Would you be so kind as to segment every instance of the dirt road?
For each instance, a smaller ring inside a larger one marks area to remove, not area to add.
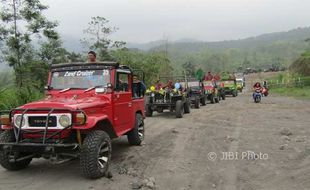
[[[132,147],[128,145],[126,137],[113,141],[113,155],[111,168],[113,175],[112,179],[103,178],[96,180],[87,180],[81,176],[78,160],[56,165],[51,164],[45,160],[36,160],[25,170],[17,172],[8,172],[0,167],[0,190],[12,189],[35,190],[40,189],[77,190],[94,189],[98,190],[109,189],[117,189],[124,190],[142,186],[142,181],[155,181],[155,183],[147,183],[150,187],[167,190],[185,190],[189,189],[198,190],[202,189],[245,190],[270,189],[289,190],[294,189],[305,190],[310,188],[310,101],[270,95],[269,97],[263,98],[260,104],[254,104],[249,91],[234,98],[230,97],[218,104],[213,105],[209,104],[199,109],[192,109],[190,114],[181,119],[177,119],[170,113],[156,114],[151,118],[146,118],[146,136],[145,143],[138,147]],[[247,79],[251,81],[260,76],[252,76]],[[144,185],[142,189],[150,189]]]

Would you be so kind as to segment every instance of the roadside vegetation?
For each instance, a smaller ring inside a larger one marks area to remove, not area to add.
[[[0,110],[9,109],[40,98],[44,97],[44,87],[47,81],[47,72],[50,64],[55,64],[69,62],[86,62],[86,53],[90,50],[96,51],[100,61],[113,60],[128,65],[134,69],[143,70],[146,76],[145,81],[147,86],[151,85],[161,76],[188,74],[195,74],[197,70],[210,71],[216,73],[240,71],[250,67],[259,70],[263,68],[273,68],[278,70],[288,66],[302,51],[309,46],[309,41],[301,41],[296,37],[307,36],[309,28],[296,30],[286,33],[281,33],[269,36],[267,41],[255,41],[249,39],[212,44],[187,43],[171,44],[166,43],[150,50],[144,51],[137,49],[128,49],[125,42],[111,40],[110,36],[118,30],[106,18],[99,16],[91,17],[81,41],[85,48],[85,54],[71,52],[63,47],[62,39],[57,32],[58,21],[49,21],[42,13],[49,8],[38,0],[16,0],[12,2],[3,0],[0,15]],[[299,72],[309,69],[310,52],[306,52],[290,66],[290,72],[297,76],[309,76],[309,72],[305,73]],[[286,87],[278,86],[271,89],[276,93],[309,97],[307,93],[308,83],[301,87]],[[259,49],[248,48],[260,44]],[[7,65],[11,69],[4,69],[3,65]],[[282,41],[276,40],[280,36]]]
[[[280,73],[275,77],[269,79],[269,84],[271,92],[276,94],[294,97],[301,98],[310,99],[310,52],[308,51],[304,53],[297,60],[290,65],[289,70],[289,71]]]

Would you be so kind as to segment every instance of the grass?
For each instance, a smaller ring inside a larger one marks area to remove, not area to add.
[[[291,73],[287,72],[281,72],[275,76],[271,77],[268,79],[268,83],[270,86],[270,92],[279,95],[292,97],[306,99],[310,99],[310,77],[301,77],[301,83],[296,83],[297,80],[298,82],[299,77],[297,76],[293,76]],[[285,84],[276,84],[276,80],[277,81],[284,83]]]
[[[301,88],[297,87],[282,87],[272,88],[270,89],[270,93],[278,94],[279,95],[293,97],[305,99],[310,99],[310,87],[308,86],[306,87]]]

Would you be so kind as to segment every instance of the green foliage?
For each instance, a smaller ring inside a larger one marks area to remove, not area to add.
[[[258,36],[259,37],[238,40],[215,42],[193,42],[179,43],[163,44],[150,50],[152,51],[156,51],[164,49],[167,47],[170,60],[172,65],[177,71],[181,73],[182,65],[188,62],[194,64],[197,68],[201,68],[205,71],[210,71],[214,73],[225,71],[239,71],[237,72],[243,71],[247,68],[250,68],[258,70],[263,70],[273,68],[280,68],[278,69],[288,68],[291,63],[299,57],[302,52],[309,47],[309,43],[303,40],[310,37],[310,27],[307,28],[301,28],[286,32],[276,33]]]
[[[104,60],[110,60],[111,58],[108,51],[111,48],[118,48],[122,47],[125,43],[120,41],[114,41],[110,39],[109,40],[109,36],[118,30],[116,27],[107,26],[109,22],[106,18],[98,16],[94,17],[92,17],[90,22],[88,24],[88,28],[84,30],[84,32],[87,36],[87,37],[81,40],[84,45],[85,46],[97,52],[98,57],[103,61]]]
[[[125,49],[120,50],[112,51],[111,54],[113,58],[120,62],[122,64],[127,65],[134,69],[142,70],[145,74],[145,81],[146,85],[150,86],[151,85],[159,78],[159,75],[167,76],[171,75],[173,70],[170,64],[170,62],[166,55],[162,53],[147,53],[140,51],[132,51]]]
[[[299,58],[291,64],[289,68],[292,73],[293,71],[293,73],[305,76],[310,76],[310,52],[308,51],[302,54],[300,58]]]
[[[15,108],[24,104],[32,101],[37,100],[43,97],[43,94],[38,91],[34,90],[30,90],[25,88],[23,88],[19,90],[14,90],[14,88],[10,88],[3,91],[1,92],[0,90],[0,110],[9,110]]]
[[[15,0],[11,1],[3,1],[2,4],[3,8],[0,13],[0,18],[3,23],[0,27],[0,33],[1,39],[5,41],[6,49],[3,50],[4,57],[6,62],[14,69],[15,75],[15,80],[17,88],[20,89],[25,86],[28,85],[26,81],[29,80],[23,76],[28,75],[27,71],[29,70],[28,65],[37,58],[35,53],[35,49],[32,47],[31,42],[33,40],[33,36],[43,36],[50,40],[58,40],[58,35],[54,29],[57,25],[57,23],[48,21],[42,14],[43,10],[47,9],[47,6],[41,4],[39,0]]]
[[[270,92],[273,93],[284,96],[288,96],[293,97],[305,99],[310,99],[310,86],[303,88],[297,88],[289,87],[291,88],[285,87],[283,87],[270,89]]]

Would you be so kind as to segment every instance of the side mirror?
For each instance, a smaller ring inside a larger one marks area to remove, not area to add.
[[[107,83],[107,88],[108,88],[112,89],[113,85],[111,83]]]
[[[50,86],[48,85],[43,88],[46,90],[50,90],[54,89]]]
[[[95,93],[100,94],[101,93],[105,93],[106,91],[106,89],[101,87],[100,88],[96,88],[95,91]]]

